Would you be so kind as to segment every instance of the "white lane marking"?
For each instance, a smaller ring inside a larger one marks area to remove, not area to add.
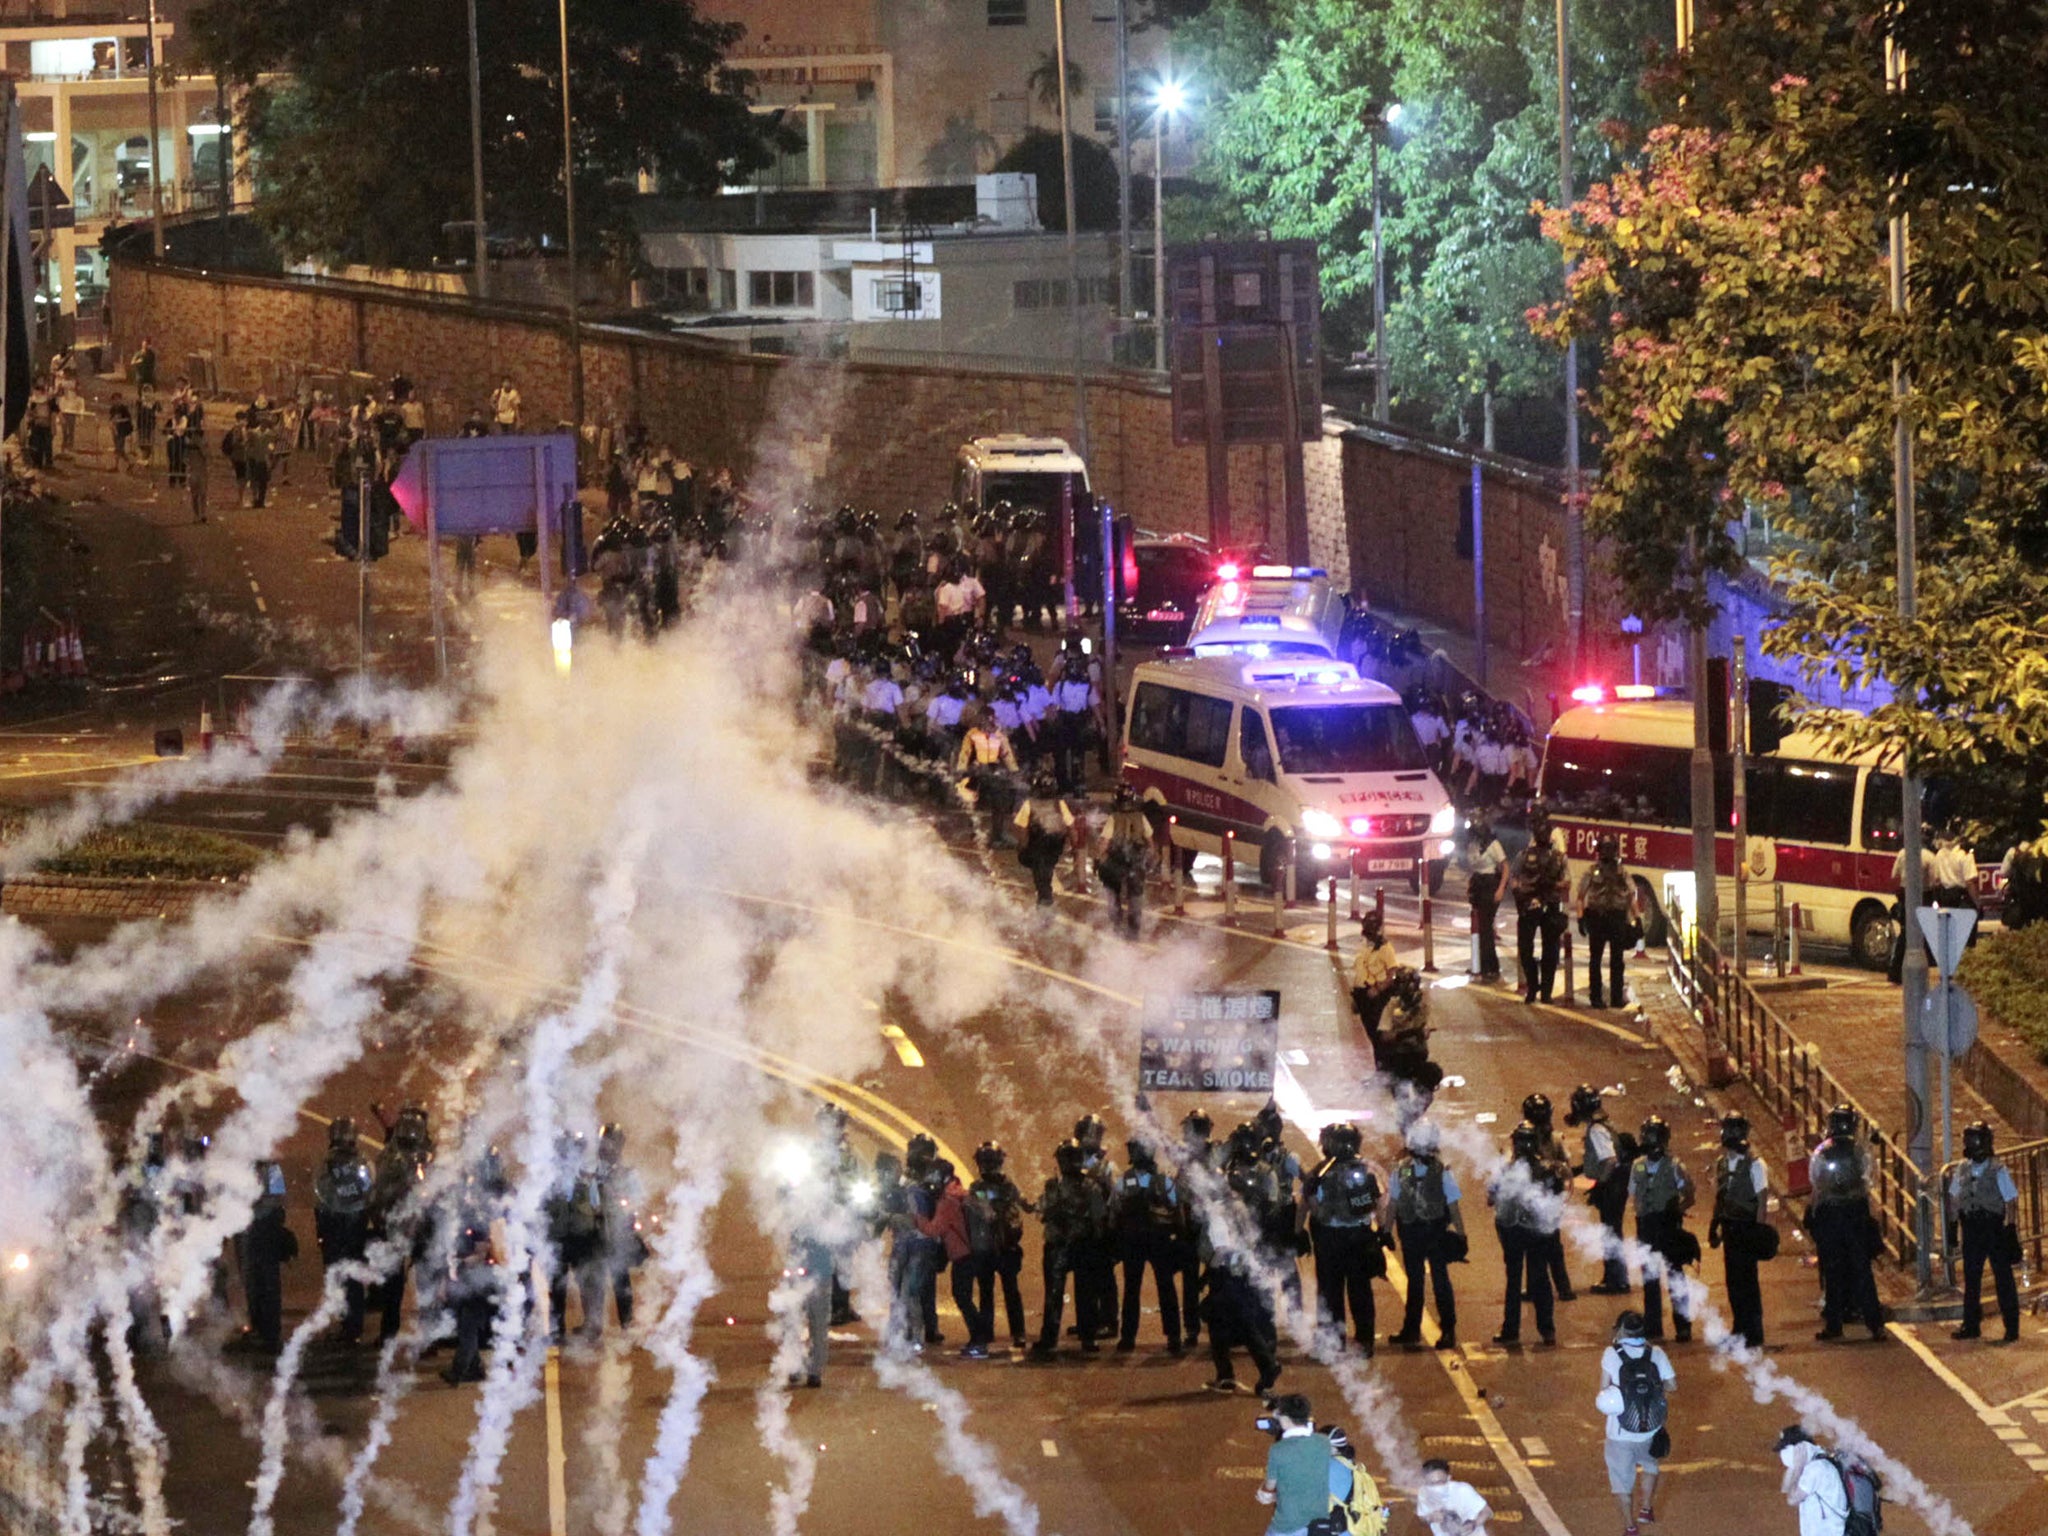
[[[1059,1454],[1056,1442],[1050,1439],[1041,1440],[1041,1450],[1046,1459],[1056,1459]]]
[[[880,1032],[892,1045],[901,1065],[908,1068],[921,1068],[924,1064],[924,1059],[918,1048],[899,1025],[892,1023],[885,1023],[880,1026]]]
[[[548,1350],[544,1366],[545,1413],[547,1441],[547,1490],[550,1536],[567,1536],[566,1459],[559,1385],[559,1351],[552,1345]]]

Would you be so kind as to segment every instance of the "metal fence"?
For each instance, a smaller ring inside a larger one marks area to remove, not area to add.
[[[1675,939],[1668,950],[1671,981],[1705,1034],[1709,1057],[1723,1054],[1805,1146],[1812,1147],[1825,1137],[1828,1110],[1847,1103],[1870,1129],[1871,1182],[1883,1246],[1901,1265],[1915,1261],[1922,1178],[1900,1142],[1819,1062],[1817,1052],[1798,1038],[1745,979],[1736,975],[1711,939],[1694,931],[1689,952]]]
[[[2014,1178],[2018,1196],[2017,1228],[2021,1247],[2021,1269],[2038,1273],[2048,1253],[2048,1139],[2025,1142],[2002,1150],[1998,1155]],[[1939,1240],[1942,1264],[1951,1284],[1960,1284],[1961,1243],[1950,1201],[1950,1185],[1953,1174],[1966,1165],[1960,1160],[1943,1166],[1939,1178],[1941,1217]]]

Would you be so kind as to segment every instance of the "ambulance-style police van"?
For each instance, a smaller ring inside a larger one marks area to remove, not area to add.
[[[1230,832],[1238,859],[1255,859],[1268,888],[1277,888],[1289,857],[1295,862],[1297,898],[1309,898],[1321,877],[1348,873],[1355,857],[1361,876],[1412,881],[1424,866],[1435,890],[1454,847],[1455,808],[1429,765],[1398,694],[1380,682],[1362,679],[1351,664],[1323,658],[1260,658],[1238,654],[1141,664],[1133,675],[1122,733],[1122,777],[1137,788],[1156,829],[1173,817],[1172,841],[1185,854],[1220,854]]]

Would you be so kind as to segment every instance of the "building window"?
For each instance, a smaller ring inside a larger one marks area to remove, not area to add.
[[[1121,131],[1119,101],[1116,96],[1098,95],[1093,98],[1094,109],[1095,135],[1115,142]]]
[[[701,267],[656,268],[662,300],[673,302],[680,302],[698,308],[709,307],[711,270]]]
[[[992,27],[1024,26],[1028,24],[1027,0],[986,0],[987,24]]]
[[[916,317],[923,309],[923,287],[918,279],[897,277],[873,280],[873,299],[876,310],[885,314]]]
[[[1068,304],[1068,285],[1066,279],[1026,279],[1013,283],[1013,309],[1028,310],[1060,308]],[[1116,301],[1115,280],[1109,276],[1083,278],[1081,290],[1081,304],[1113,306]]]
[[[808,271],[755,271],[749,273],[749,303],[752,308],[808,308],[814,306],[814,275]]]
[[[722,310],[730,311],[738,307],[737,273],[732,269],[718,269],[718,294],[717,307]]]

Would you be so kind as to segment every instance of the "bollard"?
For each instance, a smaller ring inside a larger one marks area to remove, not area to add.
[[[1420,905],[1420,921],[1423,949],[1423,963],[1421,968],[1424,973],[1434,973],[1437,969],[1434,960],[1432,895],[1429,886],[1429,877],[1426,859],[1417,859],[1417,874]]]
[[[1468,940],[1468,976],[1479,977],[1481,968],[1480,955],[1480,938],[1476,931]]]
[[[1222,863],[1222,890],[1224,906],[1224,919],[1226,923],[1234,922],[1236,914],[1235,847],[1235,831],[1226,831],[1223,836]]]
[[[1795,902],[1791,904],[1788,943],[1788,974],[1794,976],[1802,974],[1800,950],[1801,903]]]
[[[213,744],[213,727],[211,711],[206,703],[202,701],[199,727],[201,751],[210,751]]]
[[[1283,938],[1285,934],[1285,916],[1296,873],[1296,854],[1291,849],[1281,866],[1280,879],[1272,893],[1273,907],[1273,919],[1272,938]]]
[[[1186,916],[1183,862],[1180,851],[1173,841],[1172,830],[1177,823],[1177,817],[1168,816],[1165,830],[1167,855],[1171,870],[1172,912],[1175,916]]]
[[[1561,1002],[1566,1005],[1572,1005],[1574,997],[1574,969],[1575,951],[1572,928],[1568,924],[1562,937],[1561,947],[1560,976],[1562,984]]]
[[[1354,848],[1349,853],[1349,919],[1355,923],[1362,918],[1358,849]]]
[[[1785,973],[1784,939],[1786,914],[1783,883],[1775,883],[1773,890],[1774,901],[1773,912],[1772,972],[1775,977],[1783,977]]]
[[[1333,871],[1329,877],[1329,888],[1327,904],[1326,949],[1333,954],[1339,950],[1338,935],[1338,906],[1339,878]]]
[[[1373,910],[1383,923],[1385,915],[1385,893],[1383,887],[1375,887],[1373,901]]]

